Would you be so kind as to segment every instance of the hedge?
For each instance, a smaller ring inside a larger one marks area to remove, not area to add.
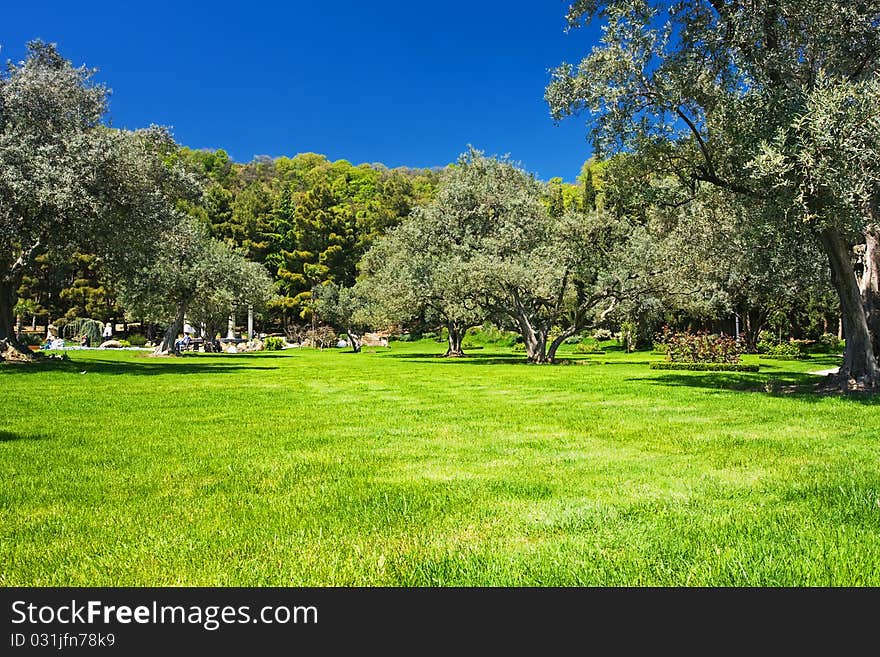
[[[710,371],[759,372],[759,365],[736,363],[697,363],[675,362],[663,362],[659,363],[651,363],[650,369],[675,370]]]

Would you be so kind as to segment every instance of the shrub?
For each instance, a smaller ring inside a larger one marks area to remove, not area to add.
[[[599,341],[605,341],[614,339],[615,335],[611,330],[603,328],[594,330],[592,337]]]
[[[809,359],[808,355],[803,353],[801,347],[795,343],[790,342],[765,346],[762,351],[759,344],[759,352],[764,357],[779,359],[788,359],[797,360],[805,357]]]
[[[764,354],[760,354],[760,358],[771,360],[810,360],[813,356],[803,353],[766,353]]]
[[[337,336],[332,327],[325,325],[320,325],[313,329],[309,329],[306,333],[306,339],[311,346],[320,349],[335,347],[337,340]]]
[[[678,333],[672,332],[668,327],[664,327],[663,332],[657,336],[656,342],[665,346],[667,361],[675,363],[738,363],[743,350],[742,345],[736,341],[733,337],[711,334],[704,332],[693,333],[689,331]]]
[[[129,340],[120,339],[116,341],[119,343],[119,344],[121,348],[127,348],[132,346]]]
[[[99,321],[88,318],[75,318],[65,323],[61,331],[61,336],[66,340],[75,340],[83,335],[87,335],[92,346],[100,345],[103,340],[102,335],[103,324]]]
[[[582,354],[602,354],[606,353],[601,349],[599,342],[594,338],[588,337],[580,341],[575,347],[574,352]]]
[[[132,334],[128,336],[128,341],[131,346],[144,347],[147,341],[146,336],[139,334]]]
[[[836,335],[829,333],[824,333],[819,337],[814,346],[814,350],[825,353],[837,353],[843,351],[845,347],[845,341],[840,339]]]
[[[517,334],[503,330],[492,324],[486,323],[479,327],[472,327],[467,330],[465,339],[469,339],[468,343],[472,345],[483,345],[512,346],[516,340]]]
[[[650,364],[650,369],[665,370],[715,371],[755,372],[759,372],[759,366],[755,365],[738,363],[714,362],[660,362]]]
[[[284,338],[275,336],[270,336],[263,339],[264,350],[271,351],[281,350],[284,346],[285,342]]]
[[[806,340],[790,340],[782,341],[775,335],[769,331],[761,331],[758,335],[758,341],[755,346],[755,350],[760,354],[773,354],[779,356],[788,355],[793,356],[799,353],[805,352],[812,343],[812,341]]]
[[[758,337],[758,342],[764,342],[768,344],[778,344],[779,340],[773,332],[766,330],[760,330]]]
[[[480,344],[469,339],[465,338],[462,342],[461,346],[463,350],[467,349],[468,350],[475,350],[484,349],[484,345]]]
[[[41,334],[29,332],[22,332],[18,337],[18,342],[25,346],[40,346],[44,341],[43,337]]]

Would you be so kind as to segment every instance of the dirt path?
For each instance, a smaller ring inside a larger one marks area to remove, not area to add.
[[[823,376],[838,373],[840,367],[835,367],[833,368],[810,372],[810,374],[821,375]]]

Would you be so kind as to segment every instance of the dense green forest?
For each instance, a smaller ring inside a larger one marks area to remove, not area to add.
[[[261,332],[294,336],[323,319],[316,313],[313,289],[329,282],[348,288],[363,274],[359,264],[376,241],[436,196],[444,172],[456,169],[455,162],[445,169],[389,168],[377,163],[355,165],[311,152],[277,158],[259,157],[248,163],[233,162],[224,150],[197,150],[180,146],[165,157],[169,164],[182,165],[197,175],[203,192],[197,200],[178,200],[181,209],[206,227],[210,234],[264,267],[273,280],[273,294],[257,317]],[[805,287],[802,281],[774,281],[775,287],[765,279],[779,275],[754,268],[751,272],[713,271],[692,293],[660,311],[647,312],[650,303],[637,312],[611,314],[602,326],[617,333],[623,327],[634,331],[638,344],[649,344],[663,325],[734,333],[739,312],[741,332],[754,326],[769,340],[820,338],[823,334],[838,333],[839,315],[833,293],[819,278]],[[167,327],[127,311],[115,291],[112,273],[101,267],[97,255],[82,251],[65,252],[59,249],[35,255],[33,271],[25,276],[18,291],[17,329],[24,334],[85,318],[131,325],[129,333],[153,338]],[[542,183],[541,199],[550,214],[606,211],[619,219],[645,212],[621,187],[619,178],[630,173],[631,166],[620,157],[604,161],[588,160],[571,184],[558,178]],[[421,332],[438,330],[444,323],[421,314],[402,324],[370,328]],[[609,171],[613,183],[606,189],[605,172]]]
[[[277,290],[266,311],[263,324],[270,332],[310,319],[311,287],[329,281],[352,285],[356,277],[358,260],[376,239],[406,216],[414,205],[430,200],[436,189],[439,172],[429,169],[387,168],[380,164],[353,165],[343,160],[331,162],[321,154],[306,153],[290,158],[257,158],[246,164],[234,163],[223,150],[203,151],[181,148],[169,156],[196,172],[203,181],[204,195],[196,202],[180,202],[187,212],[205,224],[211,235],[242,251],[251,260],[264,266],[273,279]],[[95,267],[96,255],[77,251],[73,253],[43,253],[35,258],[38,267],[21,283],[17,312],[26,329],[30,326],[61,323],[78,318],[124,321],[127,317],[115,293],[111,273]],[[126,319],[137,322],[139,318],[130,316]]]

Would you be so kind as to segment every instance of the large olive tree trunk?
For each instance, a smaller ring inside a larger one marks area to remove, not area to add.
[[[841,232],[833,228],[824,228],[821,233],[821,240],[831,267],[832,281],[839,296],[844,327],[845,341],[844,359],[839,374],[842,386],[875,389],[880,387],[880,369],[877,362],[868,325],[868,320],[859,285],[853,266],[850,245]]]
[[[761,331],[765,328],[769,315],[769,311],[765,308],[754,308],[750,307],[742,315],[744,322],[744,326],[742,331],[745,343],[747,353],[756,353]]]
[[[349,327],[346,331],[348,337],[348,341],[353,353],[359,353],[362,348],[363,339],[362,335],[358,332],[354,332]]]
[[[179,303],[177,314],[175,319],[165,332],[162,343],[155,349],[154,354],[159,355],[164,355],[173,351],[175,341],[180,332],[182,331],[188,303]]]
[[[14,308],[17,302],[17,287],[11,277],[3,277],[0,281],[0,340],[7,340],[11,343],[17,342],[16,338]]]
[[[448,343],[448,348],[443,357],[451,358],[464,357],[464,353],[462,347],[463,338],[467,329],[457,322],[447,321]]]
[[[512,303],[508,306],[502,306],[501,310],[508,314],[518,328],[524,345],[529,363],[542,364],[550,362],[547,352],[547,343],[550,326],[545,322],[540,321],[533,308],[528,307],[515,292],[512,296]]]
[[[0,361],[7,359],[19,361],[32,361],[32,353],[19,342],[14,309],[17,303],[17,291],[21,281],[21,275],[8,270],[5,274],[0,274],[0,355]]]
[[[873,349],[875,356],[880,356],[880,224],[870,224],[865,233],[865,250],[862,276],[860,282],[860,290],[865,311],[869,331],[871,335]]]
[[[550,363],[551,361],[546,351],[547,337],[544,332],[539,330],[530,333],[527,338],[525,335],[523,338],[529,363],[539,364]]]
[[[516,317],[529,363],[540,364],[549,363],[550,359],[547,353],[547,344],[548,332],[547,328],[539,324],[533,325],[528,316],[523,313]]]
[[[551,343],[547,352],[547,357],[550,363],[556,363],[556,352],[566,339],[574,335],[578,331],[578,327],[576,325],[572,325],[557,336]]]

